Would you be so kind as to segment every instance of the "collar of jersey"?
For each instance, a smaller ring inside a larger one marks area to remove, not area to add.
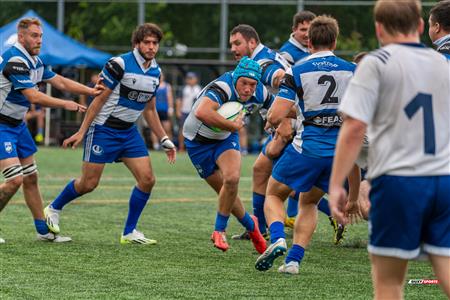
[[[416,43],[413,42],[409,43],[397,43],[400,45],[413,47],[422,48],[426,48],[426,46],[425,45],[421,43]]]
[[[253,59],[254,59],[259,52],[263,50],[265,46],[261,43],[254,49],[254,50],[250,58]]]
[[[434,46],[435,45],[439,47],[448,41],[450,41],[450,34],[447,35],[442,37],[434,42]]]
[[[37,61],[37,56],[31,56],[25,48],[18,42],[17,41],[14,45],[18,50],[24,54],[33,65],[35,67],[36,67]]]
[[[150,66],[147,68],[144,67],[145,60],[141,55],[137,49],[138,48],[134,48],[133,50],[133,54],[135,58],[138,63],[138,64],[144,73],[145,73],[151,68],[156,66],[156,62],[155,59],[152,60]]]
[[[309,53],[309,49],[304,46],[297,41],[294,37],[294,33],[291,33],[289,40],[290,44],[291,43],[298,48],[304,52]]]
[[[305,60],[309,60],[317,58],[325,57],[330,56],[335,56],[335,54],[331,51],[330,51],[326,50],[328,51],[323,51],[317,52],[313,54],[310,54],[307,58],[306,56]]]

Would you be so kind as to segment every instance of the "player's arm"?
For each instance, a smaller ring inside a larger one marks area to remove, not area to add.
[[[169,163],[174,163],[176,159],[176,148],[172,141],[168,137],[162,125],[157,112],[156,107],[156,99],[154,96],[146,105],[143,112],[143,116],[152,132],[155,134],[160,141],[162,147],[165,151],[168,157]]]
[[[244,126],[242,115],[235,120],[231,121],[226,119],[217,112],[220,106],[218,102],[214,101],[207,96],[203,96],[202,102],[200,103],[195,112],[195,117],[205,124],[209,126],[218,128],[226,131],[233,132],[237,131]]]
[[[39,91],[34,88],[21,89],[21,93],[27,98],[30,103],[34,104],[38,104],[42,106],[56,108],[62,108],[71,111],[83,112],[86,111],[86,107],[77,103],[73,101],[56,98],[43,93]]]
[[[329,190],[330,198],[330,204],[333,215],[339,223],[345,224],[349,221],[347,217],[344,213],[347,200],[346,193],[342,187],[346,178],[352,169],[362,146],[367,125],[363,122],[354,118],[347,116],[344,121],[339,133],[333,164]]]
[[[354,164],[347,178],[349,187],[349,193],[348,200],[345,213],[351,224],[355,223],[362,218],[358,200],[361,180],[361,173],[360,169],[358,165]]]
[[[281,153],[282,151],[291,140],[292,139],[293,131],[291,121],[293,119],[285,118],[280,124],[276,130],[274,138],[267,144],[266,149],[266,156],[271,159],[277,158]]]
[[[78,94],[93,96],[99,95],[104,88],[101,84],[97,83],[93,89],[89,87],[72,80],[56,74],[55,76],[47,80],[46,81],[56,88],[60,90],[67,91],[71,93]]]
[[[276,89],[278,89],[285,74],[285,71],[282,69],[278,69],[273,76],[272,81],[272,87]]]
[[[70,146],[74,148],[82,141],[87,131],[91,124],[102,108],[111,94],[113,90],[106,88],[101,94],[94,98],[92,102],[89,106],[82,122],[78,131],[70,137],[63,141],[63,148]]]

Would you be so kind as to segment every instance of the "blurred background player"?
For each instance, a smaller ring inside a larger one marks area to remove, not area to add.
[[[72,101],[67,101],[49,96],[39,91],[36,86],[40,81],[48,82],[55,88],[78,94],[96,95],[101,92],[101,87],[90,88],[56,74],[43,64],[39,56],[42,43],[42,31],[41,22],[36,18],[25,18],[20,20],[17,26],[18,41],[0,56],[0,165],[5,181],[0,186],[0,212],[22,185],[25,201],[33,216],[38,239],[59,242],[69,241],[70,238],[55,236],[46,225],[43,209],[43,203],[38,184],[37,166],[34,158],[37,148],[24,121],[26,114],[32,104],[50,107],[63,108],[71,111],[84,112],[86,108]]]
[[[355,65],[335,56],[332,52],[335,48],[339,30],[337,21],[333,18],[325,16],[319,16],[312,21],[309,31],[309,47],[312,53],[304,61],[287,71],[275,101],[269,113],[267,122],[276,128],[291,111],[294,104],[301,113],[300,117],[302,124],[292,142],[275,165],[267,186],[267,196],[264,208],[266,219],[269,224],[271,244],[267,249],[257,260],[255,266],[258,271],[265,271],[271,268],[275,259],[287,251],[284,228],[285,213],[284,201],[293,190],[301,193],[299,212],[294,225],[293,245],[289,251],[284,264],[278,269],[280,273],[298,274],[300,262],[303,258],[305,249],[311,239],[317,224],[317,205],[324,193],[328,192],[328,186],[334,154],[336,140],[342,120],[337,113],[337,109],[345,89],[353,74]],[[358,180],[351,180],[350,193],[352,200],[356,202],[359,189],[359,170],[355,168],[358,172]]]
[[[450,0],[446,0],[438,2],[431,10],[429,18],[429,34],[430,38],[437,48],[437,51],[444,54],[448,58],[450,59]]]
[[[156,109],[160,120],[162,125],[170,140],[173,138],[172,131],[172,120],[174,109],[174,102],[172,88],[170,84],[165,81],[165,77],[163,73],[161,73],[161,77],[160,84],[157,91],[155,96],[156,104]],[[160,144],[155,134],[151,131],[151,137],[152,141],[153,149],[159,150]]]
[[[243,113],[234,121],[227,120],[216,111],[226,102],[237,101],[248,107],[255,105],[261,106],[266,102],[271,102],[274,98],[260,82],[261,74],[261,68],[254,60],[244,57],[233,72],[227,72],[206,86],[195,102],[193,108],[186,121],[183,130],[187,152],[200,177],[204,179],[218,195],[218,206],[214,231],[211,237],[215,247],[223,251],[227,251],[229,247],[226,237],[226,228],[231,212],[247,230],[256,250],[261,254],[266,248],[266,242],[258,229],[258,219],[254,216],[250,216],[246,211],[238,195],[238,190],[241,168],[241,159],[240,148],[237,131],[244,126]],[[211,127],[221,129],[215,131]]]
[[[288,63],[292,66],[296,64],[309,55],[308,42],[309,41],[308,34],[309,27],[311,22],[316,16],[315,14],[309,11],[298,11],[293,17],[292,33],[290,36],[289,40],[285,42],[279,50],[281,55],[286,59]]]
[[[193,104],[196,98],[201,92],[201,87],[198,82],[199,82],[198,77],[195,72],[187,72],[185,80],[185,84],[181,92],[181,97],[177,100],[176,105],[176,111],[178,122],[178,126],[179,130],[178,135],[178,146],[180,151],[184,151],[185,149],[184,145],[183,126],[186,119],[192,109]]]
[[[357,158],[367,128],[370,144],[368,163],[368,177],[371,182],[369,230],[369,251],[372,267],[372,277],[375,299],[403,299],[403,289],[408,261],[417,257],[421,249],[429,255],[434,273],[446,295],[450,297],[450,130],[448,123],[450,117],[450,65],[446,58],[420,43],[420,36],[424,30],[424,22],[421,17],[421,2],[416,0],[392,1],[382,0],[376,2],[374,10],[376,36],[383,48],[372,52],[362,60],[343,98],[340,109],[346,116],[339,136],[330,184],[330,203],[334,216],[342,222],[349,222],[345,208],[346,192],[342,186],[346,175]]]
[[[63,190],[50,205],[45,208],[47,223],[54,232],[60,232],[59,221],[61,211],[66,204],[87,193],[91,192],[97,187],[106,163],[123,162],[136,179],[136,184],[131,193],[129,201],[129,209],[122,236],[120,240],[120,244],[144,244],[148,245],[157,244],[156,240],[147,238],[144,234],[136,229],[139,218],[150,197],[155,181],[147,148],[135,125],[136,121],[142,113],[152,130],[160,140],[167,154],[169,163],[174,163],[176,158],[176,151],[175,147],[166,134],[161,124],[156,110],[155,95],[159,85],[161,71],[155,59],[163,33],[157,25],[150,23],[146,23],[137,27],[133,33],[131,41],[134,49],[130,52],[113,58],[108,61],[102,71],[101,76],[106,87],[103,93],[96,97],[89,107],[85,117],[77,133],[64,141],[63,147],[71,146],[75,148],[84,138],[84,151],[81,177],[69,182]]]

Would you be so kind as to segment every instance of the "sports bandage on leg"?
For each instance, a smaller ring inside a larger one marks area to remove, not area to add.
[[[21,165],[19,164],[15,165],[13,165],[6,168],[2,171],[5,181],[9,181],[18,176],[22,176],[23,174],[23,170]]]
[[[172,149],[175,149],[175,147],[174,143],[170,140],[168,136],[164,136],[161,140],[160,143],[164,151],[168,151]]]
[[[22,167],[23,169],[23,176],[28,176],[32,174],[37,173],[37,166],[35,162],[32,163],[27,165],[26,165]]]

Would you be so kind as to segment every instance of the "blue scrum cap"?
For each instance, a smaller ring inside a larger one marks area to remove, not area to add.
[[[245,77],[253,79],[259,82],[260,82],[261,78],[261,68],[257,62],[245,56],[246,57],[241,58],[241,59],[238,64],[233,73],[233,84],[235,87],[237,80],[241,77]]]

